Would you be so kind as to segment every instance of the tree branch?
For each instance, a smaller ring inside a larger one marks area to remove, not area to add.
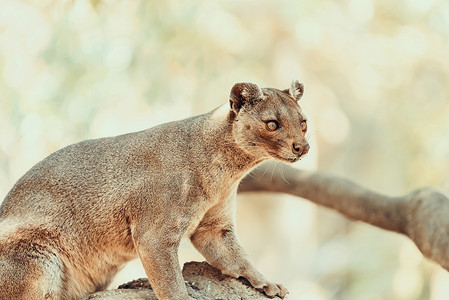
[[[184,265],[183,274],[188,292],[191,299],[212,300],[218,299],[237,300],[245,299],[262,300],[271,299],[261,292],[255,289],[243,278],[237,279],[222,274],[221,272],[205,262],[189,262]],[[97,292],[87,296],[82,300],[117,300],[121,299],[134,300],[158,300],[152,289],[150,284],[146,278],[136,280],[122,285],[117,289]]]
[[[283,166],[282,170],[275,171],[273,176],[264,176],[268,169],[275,168],[269,162],[258,168],[243,180],[239,188],[239,192],[277,192],[289,194],[305,198],[315,203],[338,211],[349,218],[368,223],[381,228],[407,235],[417,246],[424,255],[449,270],[449,195],[445,191],[434,188],[421,189],[401,197],[391,197],[371,191],[347,180],[317,172],[302,171],[288,166]]]

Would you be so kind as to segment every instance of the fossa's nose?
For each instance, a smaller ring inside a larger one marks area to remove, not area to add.
[[[309,151],[310,147],[308,143],[309,142],[304,141],[298,142],[300,141],[294,141],[292,145],[292,150],[293,154],[300,156],[300,155],[304,155]]]

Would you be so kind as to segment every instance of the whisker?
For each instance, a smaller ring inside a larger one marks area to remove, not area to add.
[[[279,166],[281,176],[285,182],[289,185],[291,184],[286,180],[286,179],[284,175],[283,168],[283,164],[279,162],[280,164],[280,168]]]
[[[252,174],[254,170],[251,170],[247,175],[247,176],[253,178],[251,179],[256,179],[253,174]]]
[[[261,176],[260,176],[259,180],[263,178],[265,175],[268,169],[267,167]]]
[[[276,163],[275,165],[274,163],[271,175],[271,182],[273,180],[274,172],[276,167]]]

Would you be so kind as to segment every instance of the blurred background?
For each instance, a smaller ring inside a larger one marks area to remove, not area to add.
[[[37,0],[33,1],[0,0],[0,198],[4,198],[17,179],[37,162],[56,150],[81,140],[115,135],[147,128],[159,123],[183,118],[208,111],[225,102],[233,84],[242,81],[254,82],[263,87],[287,88],[293,78],[305,83],[305,95],[300,103],[310,120],[312,152],[295,167],[317,169],[348,178],[374,190],[391,195],[399,195],[416,188],[429,185],[449,188],[449,83],[449,2],[445,0],[389,0],[217,1],[120,1],[116,0],[76,1]],[[415,246],[404,237],[345,219],[336,213],[316,206],[306,200],[278,195],[253,195],[239,198],[237,219],[239,236],[259,269],[271,280],[283,283],[291,292],[289,299],[400,299],[447,299],[449,292],[449,274],[437,265],[423,258]],[[111,287],[145,275],[138,261],[132,261],[117,277]],[[186,241],[180,249],[180,262],[203,259]]]

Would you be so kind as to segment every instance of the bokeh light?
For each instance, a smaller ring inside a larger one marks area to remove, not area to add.
[[[157,124],[205,112],[227,101],[230,88],[235,82],[248,81],[269,87],[287,88],[293,78],[305,83],[305,95],[301,103],[310,120],[312,150],[309,156],[294,167],[321,170],[343,176],[383,193],[398,194],[426,185],[449,188],[449,140],[447,136],[449,129],[449,2],[444,0],[423,0],[377,1],[370,0],[238,1],[197,1],[39,0],[32,1],[0,0],[0,197],[4,198],[17,179],[33,165],[54,151],[77,141],[141,130]],[[291,290],[290,299],[425,299],[438,300],[447,298],[449,279],[447,272],[422,257],[417,249],[404,237],[344,219],[336,213],[299,199],[276,195],[241,196],[238,205],[238,233],[258,268],[268,277],[284,284]],[[112,287],[127,280],[145,276],[138,261],[133,261],[115,280]],[[180,253],[181,262],[201,258],[188,243],[183,242]]]

